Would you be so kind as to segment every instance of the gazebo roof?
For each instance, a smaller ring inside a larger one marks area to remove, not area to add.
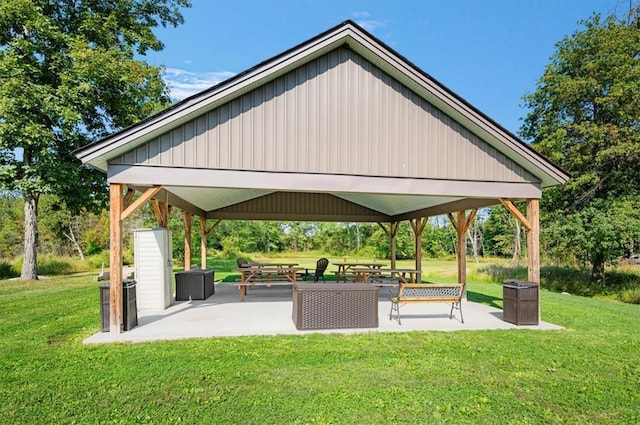
[[[156,197],[197,215],[209,218],[335,221],[395,221],[493,205],[503,198],[513,199],[540,198],[542,188],[566,182],[569,176],[512,134],[350,20],[136,124],[81,149],[76,155],[82,162],[106,172],[110,183],[122,183],[141,191],[153,186],[162,186]]]

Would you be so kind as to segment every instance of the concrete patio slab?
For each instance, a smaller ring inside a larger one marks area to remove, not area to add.
[[[299,335],[311,333],[339,333],[348,334],[374,332],[440,331],[508,329],[562,330],[560,326],[544,322],[534,326],[519,326],[503,321],[501,309],[473,302],[462,301],[463,324],[460,320],[460,312],[454,311],[454,319],[449,318],[450,304],[444,303],[409,304],[400,308],[401,324],[388,318],[391,305],[389,289],[380,288],[378,310],[379,328],[310,330],[297,330],[292,319],[292,300],[291,289],[287,287],[258,287],[250,289],[244,301],[240,301],[238,287],[220,282],[215,287],[215,294],[206,300],[186,301],[177,302],[164,311],[138,311],[138,326],[129,331],[116,335],[109,332],[99,332],[84,340],[84,344],[109,343],[126,343],[193,338],[226,337],[257,335],[277,335],[282,334]]]

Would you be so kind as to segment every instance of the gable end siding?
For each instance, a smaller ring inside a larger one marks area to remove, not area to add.
[[[339,48],[308,63],[111,161],[116,164],[288,172],[299,172],[507,182],[540,182],[537,178],[493,147],[356,53],[348,48]]]

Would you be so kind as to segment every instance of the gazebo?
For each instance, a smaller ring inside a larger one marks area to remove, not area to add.
[[[421,269],[420,237],[429,217],[447,214],[458,234],[458,281],[466,283],[465,234],[478,208],[502,204],[517,218],[527,231],[528,279],[539,283],[539,202],[543,188],[567,182],[568,175],[508,131],[352,21],[347,21],[325,32],[130,127],[113,134],[77,152],[77,157],[85,164],[106,172],[110,190],[110,292],[110,332],[119,333],[122,322],[122,222],[146,202],[151,202],[159,227],[166,227],[172,206],[182,210],[185,226],[185,269],[191,268],[191,230],[193,217],[198,216],[200,230],[205,237],[224,219],[377,222],[389,235],[392,249],[392,269],[395,265],[395,235],[399,221],[409,220],[416,237],[416,269]],[[206,237],[202,238],[202,267],[206,267]],[[526,201],[526,213],[522,213],[512,204],[516,201]]]

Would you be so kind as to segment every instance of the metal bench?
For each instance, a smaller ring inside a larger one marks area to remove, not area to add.
[[[401,305],[412,303],[451,303],[450,319],[453,319],[453,310],[456,309],[460,311],[460,318],[462,323],[464,323],[461,306],[461,300],[463,293],[464,286],[462,283],[454,284],[405,283],[400,283],[398,293],[391,298],[391,309],[389,319],[392,320],[395,311],[395,317],[399,324],[401,324],[399,309]]]

